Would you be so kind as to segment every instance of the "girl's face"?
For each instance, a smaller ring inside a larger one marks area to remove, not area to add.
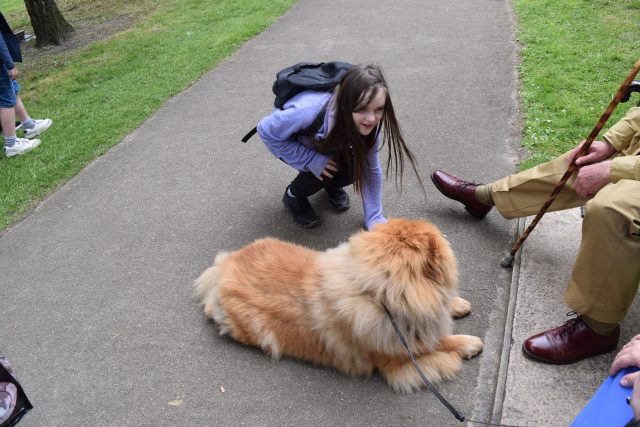
[[[382,119],[384,111],[386,99],[386,90],[382,87],[368,105],[360,105],[352,111],[352,117],[357,130],[361,135],[366,136],[370,134],[376,127]],[[368,99],[372,89],[369,90],[362,99]]]

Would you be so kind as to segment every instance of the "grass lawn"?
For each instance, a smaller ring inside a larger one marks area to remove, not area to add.
[[[522,162],[519,168],[524,169],[548,160],[568,150],[588,136],[626,76],[640,56],[640,0],[514,0],[518,22],[518,39],[522,46],[522,61],[519,72],[521,80],[521,101],[524,114],[523,145],[529,151],[529,157]],[[604,129],[615,123],[629,107],[637,104],[639,97],[636,93],[629,103],[619,105]]]
[[[49,193],[72,177],[137,127],[169,98],[182,91],[219,62],[230,55],[244,42],[262,31],[289,8],[296,0],[136,0],[57,0],[57,4],[65,17],[77,30],[65,46],[35,49],[32,40],[23,45],[24,64],[19,64],[22,100],[33,118],[51,117],[55,124],[41,136],[42,144],[28,155],[9,158],[0,155],[0,231],[19,218]],[[23,0],[0,0],[0,9],[14,30],[23,29],[32,34]]]

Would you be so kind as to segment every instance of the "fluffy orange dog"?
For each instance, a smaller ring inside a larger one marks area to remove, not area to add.
[[[392,219],[368,232],[359,232],[338,247],[320,252],[271,238],[261,239],[235,252],[218,254],[213,265],[196,280],[195,286],[199,300],[203,303],[205,315],[219,324],[221,334],[229,334],[240,343],[259,347],[275,358],[289,356],[336,368],[348,374],[369,375],[377,369],[397,392],[409,392],[420,388],[422,384],[382,306],[386,305],[396,320],[423,371],[433,382],[452,377],[460,369],[462,358],[471,358],[483,349],[481,338],[465,335],[452,335],[452,317],[464,316],[470,312],[469,302],[457,296],[457,269],[454,255],[447,241],[435,226],[425,221]]]

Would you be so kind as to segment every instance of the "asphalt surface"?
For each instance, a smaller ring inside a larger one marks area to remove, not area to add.
[[[531,243],[511,270],[499,266],[521,222],[503,220],[495,211],[481,222],[470,217],[459,205],[441,196],[429,182],[429,173],[438,167],[477,181],[492,181],[513,171],[518,157],[519,117],[517,91],[518,46],[515,41],[511,1],[466,0],[461,2],[356,0],[320,2],[301,0],[281,19],[156,112],[144,124],[39,205],[27,217],[0,234],[1,312],[0,348],[12,362],[34,407],[20,424],[26,426],[256,425],[437,426],[460,425],[429,391],[397,396],[379,376],[353,379],[338,372],[290,359],[276,361],[219,335],[192,297],[192,282],[211,263],[217,251],[236,249],[260,237],[273,236],[321,250],[337,245],[361,227],[362,207],[352,192],[353,209],[335,215],[321,198],[311,200],[323,220],[320,227],[306,231],[295,226],[281,205],[281,195],[295,173],[268,153],[257,137],[243,145],[239,138],[271,110],[274,71],[300,61],[378,62],[385,70],[396,112],[409,145],[418,158],[425,194],[409,170],[405,175],[403,192],[399,192],[392,177],[384,184],[385,215],[428,219],[443,230],[459,259],[461,295],[473,303],[473,314],[456,322],[455,332],[483,337],[486,350],[465,365],[458,377],[437,387],[468,419],[522,425],[565,425],[594,391],[581,382],[581,399],[561,406],[539,400],[540,393],[552,393],[564,374],[557,368],[543,368],[552,379],[548,389],[530,390],[527,384],[541,378],[534,363],[519,359],[521,336],[539,332],[516,317],[523,306],[553,326],[565,319],[544,313],[544,303],[518,299],[544,279],[532,274],[549,266],[527,261],[529,248],[563,250]],[[548,306],[563,311],[560,301],[545,294]],[[606,369],[591,373],[593,386],[606,375]],[[561,418],[540,421],[540,413],[551,417],[556,409]],[[569,272],[571,259],[558,270]]]

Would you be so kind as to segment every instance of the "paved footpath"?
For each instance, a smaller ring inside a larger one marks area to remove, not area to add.
[[[512,372],[509,357],[517,359],[521,335],[514,335],[513,349],[503,351],[504,333],[535,333],[512,321],[525,286],[515,286],[525,276],[543,284],[543,278],[500,268],[499,260],[510,244],[518,223],[504,221],[494,212],[481,222],[469,217],[461,207],[439,195],[427,177],[435,167],[483,182],[514,171],[519,130],[513,12],[510,1],[350,0],[346,2],[301,0],[281,19],[156,112],[147,122],[49,197],[29,215],[0,235],[0,317],[0,347],[13,363],[35,407],[20,424],[26,426],[260,425],[433,426],[460,425],[428,391],[396,396],[379,376],[356,380],[335,371],[288,359],[274,362],[260,352],[219,337],[192,297],[192,281],[210,264],[217,250],[234,249],[268,234],[319,249],[333,247],[359,229],[362,213],[358,202],[345,214],[335,215],[319,200],[314,200],[323,222],[319,228],[304,231],[294,226],[281,205],[280,197],[293,172],[267,152],[257,138],[244,145],[238,139],[271,109],[273,72],[301,60],[375,61],[383,66],[390,84],[395,108],[410,146],[419,159],[427,197],[408,172],[403,193],[397,192],[392,179],[385,183],[384,200],[386,215],[430,219],[446,233],[460,261],[460,293],[475,306],[472,315],[456,322],[456,332],[482,336],[487,344],[482,355],[467,363],[457,378],[438,387],[469,419],[540,426],[524,409],[553,414],[555,402],[542,400],[521,385],[559,372],[550,368],[532,378],[532,363]],[[540,262],[558,261],[533,243],[531,257],[547,257]],[[561,411],[576,413],[579,406],[567,404]],[[534,303],[526,316],[539,316]]]

